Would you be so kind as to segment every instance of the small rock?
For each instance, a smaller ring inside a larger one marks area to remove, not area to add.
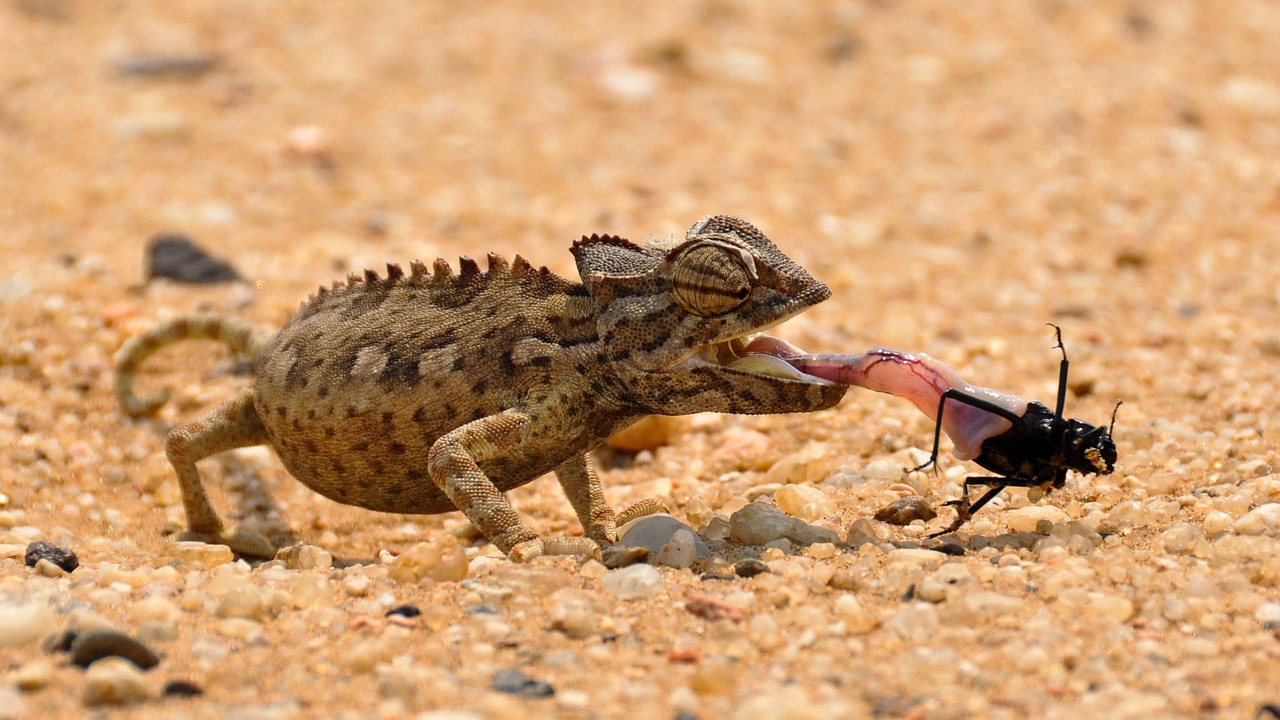
[[[653,597],[663,591],[664,585],[661,573],[652,566],[645,564],[628,566],[614,571],[602,578],[601,583],[605,589],[621,600],[642,599]]]
[[[54,665],[49,659],[42,657],[27,662],[12,673],[9,677],[9,681],[22,692],[34,692],[44,688],[51,684],[54,678]]]
[[[173,233],[156,235],[149,241],[147,279],[162,277],[183,283],[204,284],[235,282],[241,279],[237,272],[226,262],[210,256],[185,235]]]
[[[598,632],[598,625],[595,615],[579,602],[567,602],[560,604],[553,608],[550,617],[550,628],[560,632],[570,639],[581,640],[595,636]]]
[[[1254,613],[1255,619],[1269,628],[1276,626],[1280,626],[1280,603],[1274,602],[1267,602],[1258,606]]]
[[[1003,615],[1008,615],[1020,613],[1026,608],[1026,603],[1015,597],[988,591],[978,591],[967,594],[955,602],[963,611],[973,618],[982,619]]]
[[[408,618],[414,618],[421,615],[421,611],[416,605],[410,604],[404,604],[392,608],[385,613],[385,616],[389,617],[396,615]]]
[[[1207,553],[1208,545],[1203,528],[1201,526],[1186,522],[1176,522],[1155,538],[1154,544],[1165,552],[1172,554],[1194,554],[1199,555]]]
[[[166,683],[161,694],[168,697],[198,697],[203,695],[203,691],[201,687],[192,682],[180,680],[174,680]]]
[[[153,651],[143,644],[125,634],[111,630],[95,630],[79,634],[72,643],[69,650],[72,662],[78,666],[87,668],[101,660],[111,657],[122,658],[129,661],[142,670],[149,670],[157,665],[160,659]]]
[[[555,690],[548,682],[528,678],[521,670],[514,668],[506,668],[495,673],[489,689],[523,698],[536,699],[550,697],[555,695]]]
[[[770,572],[768,565],[762,561],[756,558],[747,558],[738,562],[734,567],[734,571],[739,577],[750,578],[760,574]]]
[[[43,541],[29,543],[26,549],[24,562],[29,567],[35,567],[40,560],[46,560],[68,574],[78,568],[79,562],[74,552]]]
[[[415,583],[428,578],[436,582],[460,581],[466,578],[469,570],[469,565],[465,554],[456,536],[445,534],[430,542],[417,543],[394,559],[389,566],[389,578],[397,583]]]
[[[705,557],[709,552],[707,546],[689,526],[668,515],[662,514],[654,514],[638,519],[628,527],[617,545],[632,547],[640,547],[647,548],[651,554],[659,554],[679,531],[687,531],[694,541],[694,551],[697,557]]]
[[[147,695],[144,675],[133,662],[117,657],[105,657],[89,666],[85,676],[83,700],[86,706],[111,705],[122,705],[146,699]]]
[[[846,533],[846,540],[847,544],[855,547],[870,543],[875,544],[883,541],[878,528],[871,518],[862,517],[851,522]]]
[[[200,563],[208,567],[213,567],[233,562],[235,558],[233,551],[225,545],[211,544],[194,541],[180,541],[168,546],[169,552],[175,557],[188,563]]]
[[[948,556],[931,549],[909,548],[900,548],[890,551],[886,556],[886,565],[903,564],[915,567],[931,567],[941,564]]]
[[[690,529],[679,529],[652,559],[654,564],[677,568],[689,568],[697,557],[697,547],[700,541]]]
[[[822,490],[814,486],[801,484],[784,485],[774,495],[774,502],[780,510],[788,515],[809,521],[831,516],[836,514],[838,510],[835,501]]]
[[[36,562],[34,567],[37,573],[42,576],[54,578],[66,576],[68,573],[60,567],[46,559],[42,558]]]
[[[1280,529],[1280,503],[1269,503],[1260,506],[1250,511],[1236,521],[1233,526],[1236,533],[1240,535],[1260,535],[1275,536]]]
[[[298,543],[294,545],[277,551],[275,559],[284,562],[286,567],[294,570],[331,569],[333,561],[332,554],[320,547]]]
[[[886,628],[894,632],[909,642],[918,643],[929,639],[936,631],[940,623],[938,612],[935,606],[927,602],[919,601],[905,605],[894,614],[885,624]]]
[[[923,497],[917,496],[908,496],[895,501],[876,512],[874,518],[879,521],[895,525],[904,526],[918,520],[926,522],[937,517],[937,513]]]
[[[251,587],[242,587],[231,591],[222,598],[215,612],[218,617],[225,618],[241,618],[254,621],[259,623],[269,621],[277,615],[279,609],[269,602],[259,590]]]
[[[769,468],[762,479],[765,484],[777,483],[781,485],[796,484],[810,484],[820,481],[829,474],[832,462],[829,447],[824,443],[812,442],[800,450],[781,458]]]
[[[967,550],[961,545],[954,542],[944,542],[932,547],[934,551],[947,555],[954,556],[964,556]]]
[[[785,538],[800,544],[806,545],[821,542],[837,543],[839,539],[836,533],[826,528],[810,525],[796,518],[790,517],[776,508],[763,502],[753,502],[746,505],[733,514],[730,519],[730,537],[735,542],[746,545],[765,545],[771,542]]]
[[[650,553],[649,549],[644,547],[633,547],[616,544],[602,548],[601,555],[601,562],[606,569],[617,569],[645,562],[648,558]]]
[[[742,621],[743,615],[740,609],[724,601],[702,593],[690,593],[685,600],[685,609],[694,615],[711,621],[726,619],[736,623]]]
[[[1047,521],[1054,524],[1068,521],[1069,517],[1064,511],[1054,505],[1030,505],[1030,506],[1009,510],[1002,513],[1001,517],[1011,532],[1036,532],[1038,524],[1042,521]]]

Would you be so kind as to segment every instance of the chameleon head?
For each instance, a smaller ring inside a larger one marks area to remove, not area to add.
[[[801,372],[785,360],[804,351],[761,332],[830,297],[830,290],[783,254],[762,232],[741,219],[714,215],[696,223],[681,242],[669,248],[640,247],[618,238],[592,236],[576,243],[573,250],[584,285],[597,309],[600,351],[650,413],[671,414],[711,411],[742,413],[801,412],[834,406],[848,388]]]

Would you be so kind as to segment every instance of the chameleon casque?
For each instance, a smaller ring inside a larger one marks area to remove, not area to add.
[[[609,508],[588,452],[616,432],[648,414],[678,415],[708,411],[748,414],[806,412],[837,405],[848,387],[799,372],[782,358],[799,350],[760,332],[830,297],[830,290],[778,250],[762,232],[741,219],[713,215],[694,224],[683,241],[668,247],[640,246],[614,236],[586,236],[571,247],[582,282],[574,283],[517,257],[511,262],[490,253],[487,272],[465,256],[456,275],[445,261],[411,264],[409,273],[389,264],[384,278],[369,270],[314,294],[276,334],[229,318],[201,315],[176,319],[127,341],[116,357],[115,394],[127,414],[151,414],[167,401],[167,391],[146,399],[133,395],[133,375],[148,356],[169,343],[187,339],[217,340],[252,359],[254,382],[200,418],[172,429],[165,450],[178,478],[188,526],[187,538],[227,544],[244,555],[271,556],[275,551],[266,539],[252,532],[227,533],[205,490],[196,462],[231,448],[270,444],[290,474],[318,493],[342,503],[384,512],[430,514],[460,510],[482,534],[513,560],[524,561],[542,554],[597,554],[601,545],[615,542],[618,516]],[[503,493],[553,470],[583,526],[585,537],[542,539],[522,522]],[[631,516],[653,511],[641,502]]]

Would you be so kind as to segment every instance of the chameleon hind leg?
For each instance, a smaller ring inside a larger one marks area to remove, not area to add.
[[[166,438],[166,454],[176,473],[189,529],[180,538],[215,544],[224,544],[240,555],[257,558],[274,558],[275,548],[264,536],[242,529],[227,536],[222,521],[211,503],[196,465],[198,461],[227,450],[265,444],[269,439],[254,407],[252,388],[246,388],[197,419],[174,428]]]

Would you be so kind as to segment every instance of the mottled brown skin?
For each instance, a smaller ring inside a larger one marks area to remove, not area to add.
[[[117,357],[117,395],[126,411],[135,416],[156,410],[166,398],[139,399],[132,394],[132,374],[147,356],[169,342],[191,338],[216,339],[253,358],[255,382],[206,416],[172,430],[165,447],[179,477],[191,537],[230,544],[244,554],[269,554],[267,541],[244,533],[227,537],[204,489],[194,462],[223,450],[257,444],[272,445],[290,473],[314,490],[336,501],[380,511],[428,514],[461,510],[484,535],[515,560],[526,560],[544,553],[590,553],[615,540],[616,522],[587,453],[606,438],[647,414],[803,412],[832,407],[848,388],[839,384],[770,376],[723,367],[715,356],[732,359],[735,339],[793,315],[829,296],[828,289],[788,259],[757,229],[741,220],[718,215],[696,223],[684,241],[670,248],[641,247],[615,237],[590,236],[573,245],[582,283],[573,283],[517,258],[511,263],[491,254],[487,273],[465,257],[456,276],[443,260],[429,270],[416,261],[408,274],[391,265],[385,278],[369,272],[314,295],[273,337],[231,320],[200,316],[179,320],[128,341]],[[522,523],[502,493],[554,470],[585,529],[586,538],[541,539]]]

